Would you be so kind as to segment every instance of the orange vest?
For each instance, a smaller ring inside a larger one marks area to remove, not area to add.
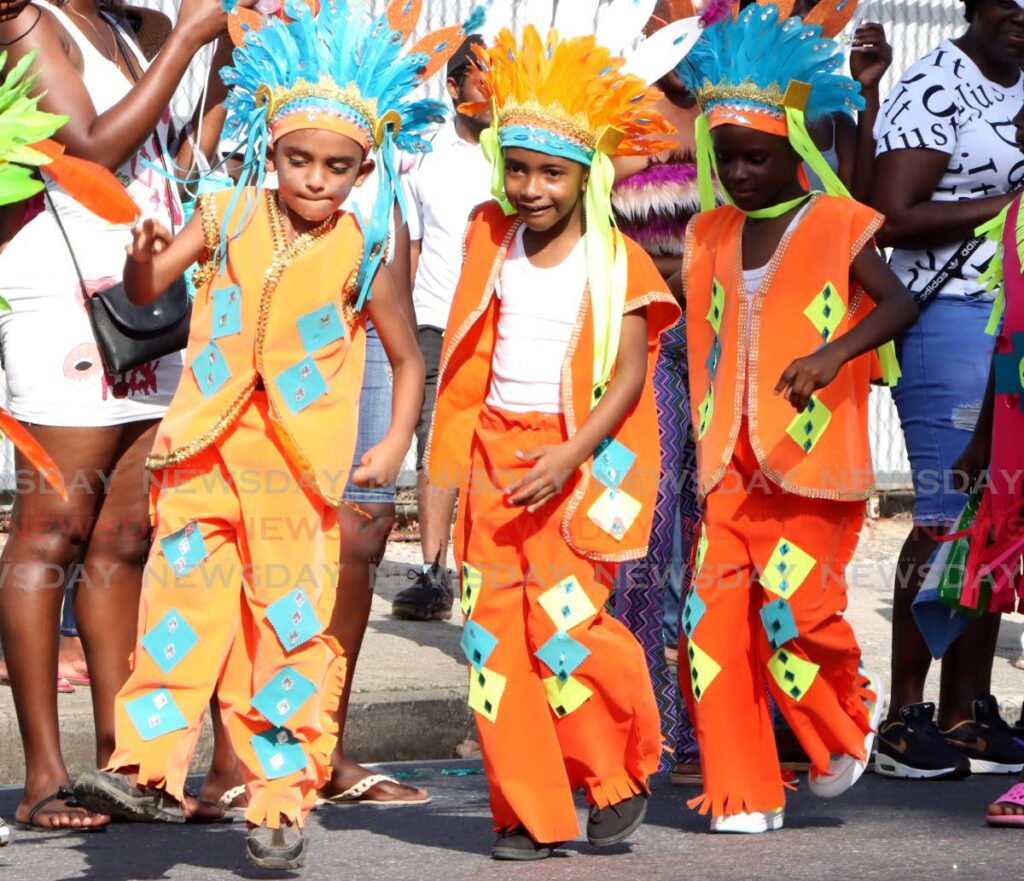
[[[863,500],[872,494],[874,483],[868,431],[868,398],[875,357],[869,353],[845,364],[831,384],[817,392],[806,410],[798,414],[784,397],[772,394],[778,379],[793,360],[809,354],[861,321],[874,305],[850,278],[850,265],[859,252],[870,243],[885,218],[853,200],[816,195],[797,228],[782,239],[754,300],[750,335],[747,339],[748,304],[742,272],[741,237],[745,214],[728,205],[699,215],[688,226],[683,274],[687,301],[688,358],[693,422],[697,443],[700,498],[706,496],[722,479],[729,464],[743,419],[743,393],[747,391],[747,428],[763,474],[785,490],[806,497],[839,500]]]
[[[343,212],[333,227],[299,236],[288,246],[276,207],[274,191],[251,191],[240,197],[238,211],[243,211],[247,195],[259,201],[242,234],[229,242],[223,271],[215,263],[220,227],[232,192],[228,189],[199,199],[208,256],[202,271],[210,278],[196,292],[182,380],[158,432],[147,466],[155,470],[180,464],[218,440],[233,424],[262,379],[269,401],[275,432],[310,488],[331,505],[339,506],[354,455],[356,419],[365,353],[365,319],[354,310],[353,282],[364,244],[355,218]]]
[[[625,313],[645,307],[649,334],[647,380],[641,397],[614,435],[614,444],[599,456],[596,477],[594,459],[585,462],[561,524],[561,536],[572,550],[593,560],[616,562],[646,556],[660,469],[660,446],[652,377],[662,332],[678,322],[680,311],[649,256],[627,238],[628,284]],[[522,221],[505,215],[493,201],[476,208],[466,236],[463,271],[453,301],[440,362],[437,397],[426,465],[432,484],[461,487],[466,479],[472,439],[489,387],[499,308],[494,288],[509,247]],[[592,409],[594,332],[589,296],[584,296],[562,369],[561,400],[568,438],[588,417]],[[610,481],[608,464],[615,473]]]

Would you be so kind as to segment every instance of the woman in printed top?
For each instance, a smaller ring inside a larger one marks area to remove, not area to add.
[[[872,204],[888,217],[879,242],[891,249],[891,266],[921,305],[921,320],[898,341],[905,376],[893,393],[911,462],[915,493],[914,526],[901,551],[895,579],[892,626],[892,690],[888,716],[880,731],[876,771],[901,779],[963,778],[972,773],[1013,773],[1024,769],[1024,743],[1010,736],[991,691],[992,667],[999,627],[998,614],[983,614],[952,644],[943,657],[938,705],[924,701],[924,686],[932,659],[911,610],[939,536],[956,522],[967,500],[952,467],[974,430],[985,391],[992,340],[985,332],[993,300],[979,279],[995,252],[995,244],[975,238],[975,228],[999,214],[1012,200],[1024,177],[1024,164],[1012,136],[1012,121],[1024,101],[1024,0],[966,0],[967,29],[960,36],[944,41],[907,70],[886,100],[876,131],[878,141]]]
[[[995,339],[986,393],[971,440],[953,467],[955,471],[981,483],[982,493],[965,567],[960,605],[997,613],[1024,612],[1024,457],[1024,371],[1024,214],[1019,194],[1003,213],[977,231],[996,244],[997,251],[984,277],[986,288],[997,293],[987,330]],[[993,827],[1024,827],[1024,775],[988,807],[986,822]],[[1013,118],[1018,148],[1024,151],[1024,107]],[[1001,738],[1021,738],[1024,710],[1022,720],[1014,730],[1004,723],[996,735]]]
[[[595,2],[560,4],[553,31],[550,4],[533,4],[521,42],[503,30],[490,51],[479,50],[474,76],[487,100],[467,111],[493,110],[492,126],[481,140],[494,165],[494,201],[477,209],[466,236],[466,259],[445,336],[428,466],[433,484],[461,487],[454,546],[462,577],[462,607],[467,619],[462,644],[470,666],[469,703],[475,712],[497,836],[492,856],[507,860],[539,860],[579,833],[572,792],[582,787],[590,806],[586,838],[598,847],[626,840],[644,819],[650,775],[657,770],[662,747],[658,712],[643,651],[631,633],[604,610],[619,563],[646,555],[660,468],[654,389],[645,381],[657,357],[660,334],[678,320],[679,310],[651,258],[612,227],[610,195],[614,174],[610,157],[661,151],[670,128],[655,107],[659,94],[646,86],[673,67],[700,30],[696,20],[675,23],[625,63],[607,48],[641,33],[649,14],[642,4],[619,0],[603,6],[594,36]]]
[[[44,491],[31,476],[19,481],[11,536],[3,551],[3,572],[17,573],[21,590],[0,591],[0,630],[26,756],[25,790],[15,817],[37,829],[92,829],[108,821],[67,803],[70,782],[61,752],[56,695],[59,621],[64,594],[54,580],[69,582],[74,589],[75,616],[87,657],[95,722],[97,763],[107,762],[114,744],[114,697],[129,674],[128,657],[135,640],[135,618],[149,538],[144,462],[182,373],[179,352],[117,375],[106,374],[84,305],[90,295],[120,281],[130,224],[109,222],[71,196],[64,185],[50,179],[42,211],[21,228],[0,255],[0,276],[11,311],[0,316],[0,337],[11,410],[49,450],[68,479],[68,500]],[[141,51],[120,3],[93,0],[29,3],[0,23],[0,36],[12,65],[36,51],[42,109],[69,118],[55,137],[70,157],[94,161],[118,175],[141,214],[180,228],[181,208],[175,186],[155,168],[172,167],[169,103],[192,57],[225,31],[226,19],[220,0],[182,0],[178,22],[151,63]],[[213,150],[218,136],[223,88],[212,81],[204,149]],[[64,228],[85,282],[84,291],[73,258],[61,235]],[[18,458],[15,470],[27,476],[25,461]]]
[[[711,831],[755,833],[783,827],[784,791],[764,683],[812,762],[810,790],[823,798],[838,795],[856,782],[866,766],[883,702],[882,681],[860,669],[860,650],[843,612],[847,603],[844,571],[855,550],[873,480],[867,424],[869,387],[879,353],[883,376],[892,383],[899,375],[890,341],[917,316],[913,301],[871,244],[883,217],[851,199],[812,141],[805,122],[858,106],[858,87],[838,71],[839,47],[796,18],[780,21],[777,7],[755,5],[709,29],[678,70],[704,110],[697,126],[699,182],[705,211],[689,224],[684,267],[693,416],[697,434],[698,489],[705,506],[691,589],[684,608],[680,674],[697,730],[705,791],[690,804],[711,815]],[[801,183],[801,162],[807,162],[824,181],[827,193],[809,193]],[[716,169],[728,205],[713,209],[712,166]]]

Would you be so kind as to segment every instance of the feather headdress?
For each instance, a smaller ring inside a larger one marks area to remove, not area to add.
[[[423,136],[428,126],[444,120],[445,106],[439,101],[413,97],[414,90],[445,65],[469,34],[483,23],[483,8],[477,7],[466,23],[433,32],[409,47],[408,43],[422,11],[423,0],[392,0],[381,14],[373,15],[364,0],[327,0],[315,11],[299,0],[287,0],[281,14],[265,17],[241,7],[232,12],[231,34],[238,45],[231,66],[221,72],[229,89],[225,135],[245,145],[243,171],[236,197],[251,183],[262,184],[267,147],[274,138],[299,129],[326,129],[348,136],[376,155],[380,183],[375,206],[363,229],[366,244],[360,272],[359,308],[365,301],[375,272],[382,259],[393,202],[405,208],[397,178],[395,151],[426,152],[431,148]],[[222,250],[227,239],[239,229],[221,231]]]
[[[500,31],[492,48],[475,47],[476,65],[471,73],[486,101],[461,108],[467,113],[492,110],[492,124],[481,142],[495,169],[491,189],[508,214],[514,211],[505,196],[503,148],[523,148],[571,160],[591,168],[584,201],[586,220],[585,244],[595,332],[594,399],[610,376],[617,352],[626,283],[625,249],[612,219],[611,190],[614,179],[611,156],[653,154],[672,145],[663,137],[674,130],[656,108],[660,93],[649,86],[674,68],[701,36],[702,24],[697,17],[672,22],[644,41],[643,35],[657,0],[560,0],[556,8],[551,0],[526,0],[522,15],[525,23],[520,41],[507,28]]]

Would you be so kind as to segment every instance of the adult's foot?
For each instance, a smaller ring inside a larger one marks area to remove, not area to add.
[[[972,719],[961,723],[948,730],[943,730],[942,734],[949,745],[969,758],[973,774],[1018,774],[1024,771],[1024,743],[1015,734],[1014,730],[1001,716],[996,698],[991,694],[974,701],[972,705]]]
[[[971,764],[969,758],[951,747],[943,737],[935,723],[935,705],[930,701],[901,707],[898,712],[898,719],[885,722],[879,727],[875,765],[876,773],[885,776],[906,779],[926,779],[939,780],[964,778],[971,775]]]
[[[245,790],[240,766],[236,762],[233,768],[225,771],[211,765],[204,779],[198,795],[199,800],[217,806],[224,810],[233,810],[244,809],[249,805]]]
[[[256,868],[276,870],[292,870],[300,868],[303,864],[308,844],[300,828],[292,825],[282,825],[275,830],[265,826],[250,826],[246,842],[246,857]]]
[[[440,552],[433,563],[425,567],[419,572],[412,570],[407,574],[414,579],[414,584],[396,595],[392,605],[392,614],[397,618],[409,620],[447,620],[451,618],[454,596],[450,573],[447,568],[441,565]]]
[[[77,637],[61,636],[58,657],[58,676],[68,680],[72,685],[89,686],[91,682],[81,639]]]
[[[335,803],[367,803],[399,806],[405,804],[426,804],[430,797],[426,790],[405,784],[391,778],[382,779],[375,782],[359,794],[342,801],[342,796],[358,788],[360,783],[378,775],[374,772],[347,758],[336,759],[331,778],[319,793],[321,799]]]
[[[81,805],[75,798],[69,780],[61,783],[47,781],[26,787],[15,813],[15,824],[20,829],[39,831],[98,831],[110,823],[109,815],[93,811]]]
[[[185,812],[180,804],[163,790],[142,788],[126,775],[94,770],[84,772],[75,783],[74,796],[79,803],[91,810],[107,814],[110,818],[125,822],[157,822],[182,823],[186,821]]]
[[[1024,827],[1024,778],[1020,782],[1014,784],[1011,788],[988,807],[986,821],[991,826]]]

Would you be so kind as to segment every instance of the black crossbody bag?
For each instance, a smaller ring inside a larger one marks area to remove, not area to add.
[[[986,240],[984,237],[975,237],[962,243],[957,250],[938,271],[922,291],[912,294],[920,310],[926,307],[946,286],[952,279],[960,274],[970,258]]]
[[[178,278],[150,304],[136,305],[128,297],[121,282],[88,296],[85,280],[69,237],[61,221],[55,205],[47,192],[46,197],[68,249],[81,285],[91,326],[104,368],[109,373],[120,373],[184,349],[188,340],[192,303],[183,277]],[[112,25],[114,37],[134,81],[138,82],[139,76],[130,52],[124,44],[117,28]],[[169,179],[166,183],[169,204],[173,204]],[[171,233],[176,234],[172,207]]]

